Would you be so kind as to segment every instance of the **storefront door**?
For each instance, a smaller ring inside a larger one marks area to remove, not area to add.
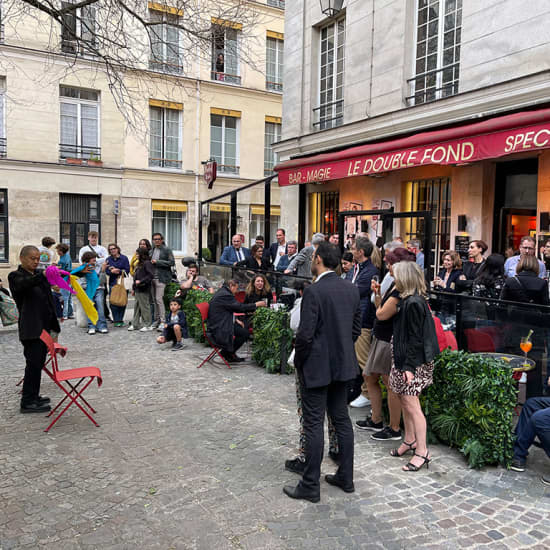
[[[211,261],[218,262],[225,246],[227,246],[230,242],[229,230],[230,224],[230,213],[223,211],[211,211],[210,216],[210,222],[208,228],[208,236],[207,245],[211,252],[212,256]]]
[[[536,236],[537,181],[538,177],[538,158],[519,161],[497,163],[496,172],[494,223],[493,251],[503,254],[512,250],[517,253],[521,238],[527,235]]]

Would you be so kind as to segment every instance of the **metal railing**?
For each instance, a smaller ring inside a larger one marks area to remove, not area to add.
[[[223,164],[217,164],[217,172],[220,173],[229,174],[233,174],[238,175],[240,170],[240,166],[231,165]]]
[[[281,82],[275,82],[266,80],[266,89],[270,91],[282,92],[283,90],[283,83]]]
[[[101,147],[96,147],[84,146],[72,144],[59,144],[60,158],[66,159],[71,158],[94,160],[101,161]]]
[[[182,168],[182,161],[180,160],[160,158],[155,158],[149,157],[149,166],[152,167],[180,169]]]
[[[321,130],[333,128],[337,127],[343,124],[343,110],[344,100],[340,99],[332,102],[323,104],[313,109],[314,117],[319,119],[313,123],[313,127]]]
[[[285,0],[267,0],[267,5],[272,7],[276,7],[281,9],[285,9]]]
[[[457,62],[439,69],[435,69],[418,74],[407,80],[411,94],[405,98],[408,106],[412,106],[431,102],[454,95],[458,92],[458,78],[454,78],[454,69],[459,66],[459,62]],[[439,74],[451,70],[453,77],[450,82],[438,85]],[[428,85],[428,80],[433,80],[433,84]]]
[[[181,74],[183,71],[183,66],[178,64],[169,63],[163,60],[153,59],[149,59],[149,69],[153,71],[172,74]]]
[[[0,138],[0,158],[5,158],[7,155],[7,138],[3,137],[4,138]]]
[[[211,73],[211,80],[233,84],[241,84],[241,76],[223,72],[220,72],[212,70]]]

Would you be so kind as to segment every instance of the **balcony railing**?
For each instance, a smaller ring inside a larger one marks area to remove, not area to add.
[[[5,158],[7,155],[7,140],[4,136],[4,138],[0,138],[0,158]]]
[[[177,64],[169,63],[159,59],[149,59],[149,69],[153,71],[172,74],[181,74],[183,71],[183,67]]]
[[[149,166],[152,167],[165,168],[178,169],[182,169],[182,161],[180,160],[169,159],[159,158],[149,158]]]
[[[229,174],[233,174],[238,175],[240,170],[240,166],[222,164],[218,164],[217,167],[217,171],[218,173]]]
[[[286,8],[285,7],[285,0],[267,0],[267,5],[272,7],[276,7],[282,9]]]
[[[421,73],[406,81],[409,86],[410,95],[405,98],[408,106],[412,106],[427,103],[457,94],[459,85],[458,76],[458,72],[459,62],[437,69],[435,69]]]
[[[95,57],[96,54],[94,52],[97,47],[97,43],[95,40],[90,42],[85,41],[81,39],[62,39],[61,45],[61,49],[64,53]]]
[[[283,84],[280,82],[275,82],[266,80],[266,89],[271,91],[282,92],[283,90]]]
[[[317,120],[313,123],[313,127],[319,130],[334,128],[343,124],[343,112],[344,100],[343,99],[332,102],[323,104],[313,110],[314,116]]]
[[[60,152],[60,158],[65,159],[73,158],[78,159],[83,159],[95,161],[101,161],[101,147],[96,147],[84,146],[72,144],[59,144]]]
[[[238,75],[215,71],[213,70],[211,73],[211,79],[217,81],[241,85],[241,77]]]

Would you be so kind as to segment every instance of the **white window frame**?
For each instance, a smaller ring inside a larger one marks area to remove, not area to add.
[[[284,40],[279,39],[270,37],[266,37],[266,89],[270,91],[279,92],[283,93],[283,83],[284,61]],[[275,61],[276,73],[274,81],[269,81],[267,68],[268,62],[268,53],[270,50],[268,46],[270,40],[275,41]],[[279,44],[281,44],[283,48],[283,64],[279,64],[279,59],[281,55],[279,47]],[[279,74],[279,66],[281,67],[281,74]]]
[[[82,18],[83,7],[79,7],[74,11],[75,23],[75,40],[82,43],[89,42],[82,37]],[[97,10],[93,4],[86,7],[93,8],[96,10],[94,14],[94,26],[93,39],[90,43],[92,46],[97,47],[97,34],[96,30],[97,24]],[[74,53],[89,55],[93,57],[94,56],[93,52],[86,51],[81,48],[77,48],[75,44],[75,49]],[[77,3],[77,0],[64,0],[64,3],[71,4]],[[62,50],[66,53],[72,53],[69,52]],[[63,37],[62,39],[62,48],[63,46]]]
[[[426,103],[455,95],[459,90],[444,95],[443,90],[443,72],[445,68],[452,68],[453,71],[457,70],[457,78],[446,84],[452,88],[459,85],[460,67],[460,57],[449,66],[443,66],[444,48],[445,28],[445,9],[447,0],[438,0],[438,18],[436,64],[436,68],[429,71],[425,70],[421,75],[425,75],[424,78],[428,79],[427,72],[436,71],[435,91],[435,97],[432,99],[427,99],[427,90],[432,89],[432,86],[427,86],[427,82],[425,82],[421,92],[417,92],[424,95],[422,100],[416,98],[416,78],[423,78],[417,74],[418,30],[418,24],[419,0],[415,0],[414,31],[414,49],[412,61],[412,68],[411,73],[415,76],[409,80],[411,95],[406,100],[412,100],[412,105]],[[456,24],[456,15],[455,16],[455,25],[452,30],[455,32],[455,40],[452,48],[456,54],[456,46],[460,47],[462,42],[462,14],[459,28]],[[427,19],[426,40],[426,52],[424,56],[427,66],[428,50],[428,31],[429,25]],[[454,12],[456,13],[458,9],[463,10],[463,0],[456,0],[457,4],[460,3],[460,7],[455,7]],[[460,41],[456,42],[456,32],[458,28],[461,29],[461,37]],[[429,11],[430,0],[427,0],[426,7]]]
[[[345,91],[346,41],[346,17],[344,16],[324,26],[319,29],[318,79],[317,79],[319,107],[313,110],[318,113],[318,120],[313,123],[314,129],[321,130],[333,128],[340,126],[344,123],[344,95]],[[333,101],[323,104],[321,103],[322,63],[322,48],[323,38],[322,36],[323,30],[334,26],[334,55],[332,65],[333,87],[332,85]],[[343,51],[342,64],[343,62],[341,93],[342,97],[336,100],[338,89],[337,83],[338,69],[338,49],[341,45],[338,41],[338,25],[343,22],[344,27],[343,40]],[[328,117],[322,115],[323,108],[329,109]],[[340,102],[341,107],[339,107],[337,102]]]
[[[176,255],[185,255],[187,250],[188,245],[187,240],[187,211],[181,211],[182,216],[181,225],[181,240],[183,248],[182,250],[172,248],[172,244],[167,240],[167,244],[172,250]],[[164,230],[160,231],[166,240],[168,235],[168,215],[169,211],[159,210],[155,210],[152,207],[151,214],[151,223],[152,231],[156,233],[156,229],[153,228],[153,221],[155,217],[154,212],[162,212],[165,214],[164,221]]]
[[[241,42],[241,31],[224,25],[212,24],[212,59],[211,80],[223,82],[227,84],[237,85],[241,85],[242,79],[240,70],[241,66],[240,60]],[[227,30],[234,30],[236,39],[236,59],[237,63],[236,70],[236,74],[227,73],[225,70],[226,66],[225,60],[227,56]],[[223,29],[224,37],[224,69],[223,78],[217,78],[218,76],[216,72],[216,61],[217,55],[215,47],[214,28]]]
[[[221,162],[218,163],[218,172],[227,176],[239,177],[240,171],[240,122],[240,117],[233,117],[226,115],[213,115],[222,117],[222,131],[221,154]],[[227,172],[222,169],[225,164],[224,154],[225,146],[225,135],[226,119],[231,118],[236,120],[236,158],[235,172]],[[212,121],[210,121],[211,134],[210,137],[210,147],[212,150]]]
[[[151,109],[153,108],[162,110],[163,118],[163,130],[162,137],[164,156],[166,152],[166,141],[167,137],[165,129],[166,129],[166,111],[169,110],[178,112],[178,160],[174,160],[163,158],[162,161],[175,162],[180,162],[180,167],[163,166],[155,166],[151,164],[152,157],[151,156],[151,135],[149,138],[149,146],[148,150],[149,154],[149,168],[154,170],[171,171],[175,171],[180,172],[183,168],[182,160],[183,142],[183,111],[178,109],[172,109],[150,105],[149,108],[149,131],[151,131]]]
[[[175,65],[168,62],[168,49],[167,30],[169,26],[173,26],[168,21],[168,16],[176,17],[180,23],[181,17],[178,15],[170,14],[157,10],[149,9],[149,18],[151,21],[151,14],[162,15],[162,23],[151,27],[153,33],[156,30],[161,29],[161,38],[162,50],[161,59],[156,59],[153,54],[152,43],[149,55],[149,69],[161,72],[176,73],[183,73],[182,52],[182,33],[180,28],[176,27],[176,30],[178,34],[178,58],[181,64]],[[161,65],[161,68],[157,67]]]
[[[82,123],[81,106],[84,104],[97,106],[97,144],[95,147],[97,150],[97,154],[93,153],[96,156],[101,160],[101,109],[100,92],[95,90],[84,90],[96,93],[98,98],[97,101],[89,100],[78,98],[72,98],[61,95],[61,90],[60,88],[59,134],[60,154],[60,158],[84,158],[89,159],[90,155],[85,155],[82,151]],[[62,155],[61,140],[61,104],[64,103],[77,105],[77,144],[64,144],[62,145],[73,146],[80,150],[76,152],[73,156],[69,155]],[[76,88],[69,86],[60,86],[64,88],[76,90],[80,93],[80,88]]]
[[[264,177],[271,175],[273,171],[273,167],[277,164],[278,160],[277,153],[273,152],[272,144],[267,144],[268,137],[268,133],[267,131],[268,125],[272,125],[276,127],[275,135],[274,136],[275,140],[273,143],[280,141],[282,133],[282,126],[280,123],[270,122],[266,121],[264,127]],[[270,170],[266,166],[268,161],[267,156],[268,151],[272,153],[273,159],[273,164]]]

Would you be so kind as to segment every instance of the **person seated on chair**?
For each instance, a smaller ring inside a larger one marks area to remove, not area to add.
[[[180,300],[176,298],[172,298],[169,303],[170,312],[167,313],[164,325],[163,334],[157,338],[157,343],[162,344],[169,342],[173,342],[171,351],[178,351],[183,349],[187,346],[182,342],[182,338],[188,338],[188,331],[185,313],[181,309],[181,304]]]
[[[516,440],[514,446],[514,452],[511,469],[515,471],[522,472],[526,469],[526,459],[528,455],[528,450],[537,436],[545,453],[550,457],[550,397],[534,397],[527,399],[522,409],[518,423],[516,427]],[[541,480],[545,485],[550,485],[550,473],[542,476]],[[550,376],[547,381],[547,385],[550,386]]]
[[[234,320],[234,313],[247,313],[255,311],[257,307],[266,307],[266,301],[259,301],[247,304],[241,303],[236,300],[235,295],[238,291],[239,287],[237,280],[232,279],[225,282],[223,286],[215,293],[210,302],[207,323],[207,335],[221,350],[222,356],[229,362],[240,362],[245,360],[237,356],[236,352],[249,337],[249,333],[244,326],[244,322],[239,319]]]
[[[265,301],[269,307],[272,300],[272,294],[270,285],[266,277],[262,274],[257,274],[248,284],[245,291],[245,298],[244,303],[246,304],[255,303],[259,301]]]
[[[23,346],[23,351],[26,361],[25,375],[23,385],[20,409],[22,413],[42,413],[50,410],[50,398],[39,396],[42,369],[47,355],[47,348],[40,339],[42,331],[46,330],[52,334],[60,332],[60,326],[56,316],[51,287],[43,272],[38,271],[40,253],[37,247],[29,245],[22,248],[20,254],[20,264],[17,270],[9,273],[8,278],[10,290],[19,312],[18,328],[19,332],[19,338]]]

